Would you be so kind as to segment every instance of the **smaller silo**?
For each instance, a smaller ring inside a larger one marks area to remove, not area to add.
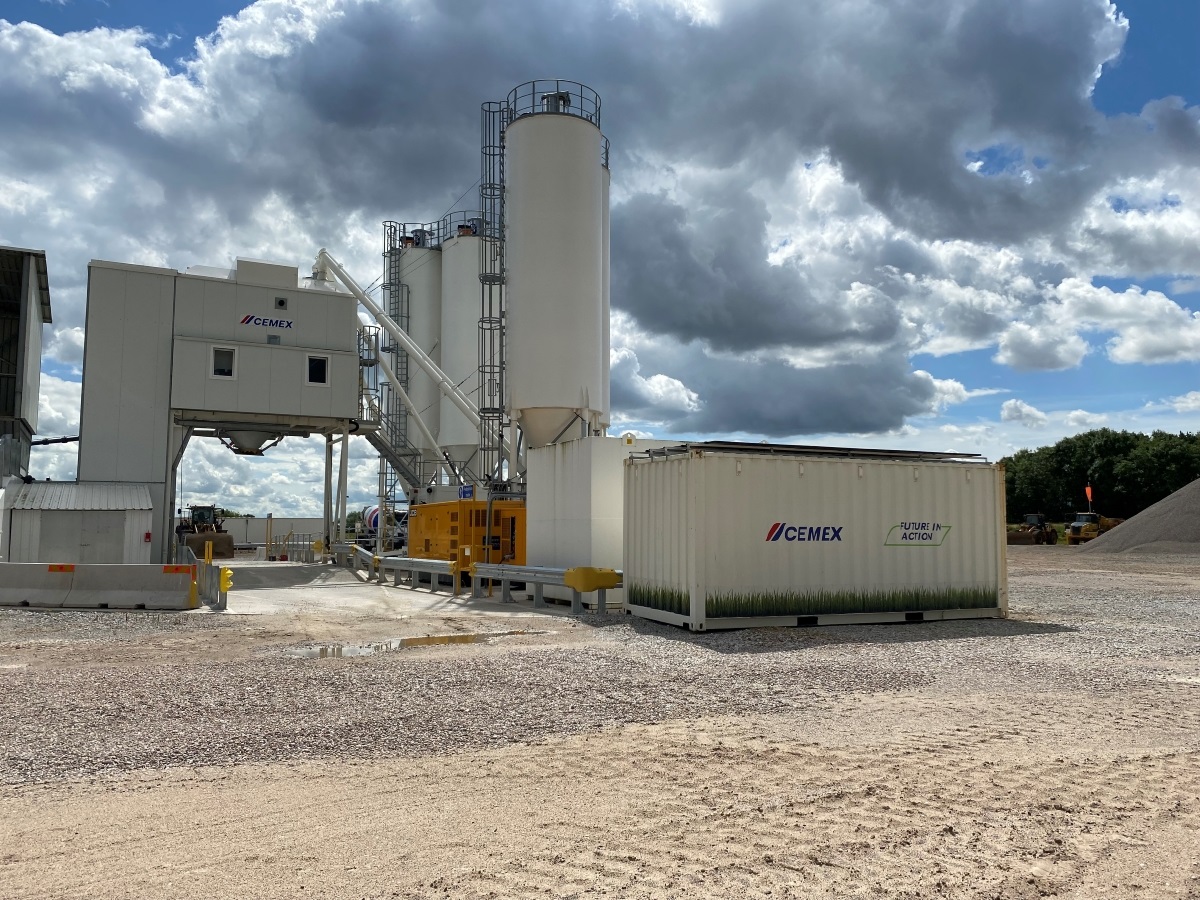
[[[437,364],[440,359],[442,284],[442,255],[429,238],[432,230],[428,227],[410,227],[406,228],[399,254],[398,274],[400,285],[399,301],[405,306],[403,311],[408,334]],[[441,393],[436,383],[421,367],[410,361],[407,367],[408,393],[415,411],[435,438],[440,438]],[[435,462],[439,459],[414,423],[408,426],[408,440],[421,450],[426,462]]]
[[[479,322],[481,305],[480,264],[480,237],[469,218],[450,221],[442,243],[441,344],[440,367],[468,398],[478,404]],[[441,432],[439,438],[442,447],[456,463],[467,464],[478,451],[479,431],[449,398],[441,396]]]

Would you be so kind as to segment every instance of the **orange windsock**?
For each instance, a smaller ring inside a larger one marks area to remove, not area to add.
[[[1086,486],[1085,491],[1086,497],[1089,503],[1092,502],[1093,497],[1092,492],[1092,488],[1090,483]]]

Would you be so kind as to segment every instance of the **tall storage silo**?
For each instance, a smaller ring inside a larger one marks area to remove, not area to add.
[[[561,436],[574,437],[600,429],[605,413],[605,382],[604,263],[603,228],[606,214],[599,124],[600,98],[589,88],[573,81],[534,81],[516,88],[508,97],[510,121],[505,128],[506,385],[509,410],[522,427],[528,447],[544,446]]]
[[[603,342],[601,359],[602,371],[602,403],[600,423],[601,428],[607,430],[611,423],[610,396],[611,305],[610,300],[610,189],[611,175],[609,165],[609,153],[610,147],[608,139],[604,138],[602,144],[602,325]]]
[[[459,233],[465,229],[454,228],[442,243],[441,364],[442,371],[471,399],[477,401],[478,392],[480,280],[480,239],[475,233]],[[466,463],[476,454],[479,444],[479,431],[449,399],[443,396],[441,400],[441,426],[440,441],[443,448],[456,463]]]
[[[407,330],[410,337],[440,365],[440,352],[443,263],[441,252],[430,244],[430,229],[415,229],[416,234],[407,235],[400,253],[399,279],[407,288],[408,305]],[[408,365],[409,392],[413,407],[431,433],[440,440],[440,415],[441,393],[435,381],[417,365]],[[440,460],[415,424],[409,424],[408,439],[413,446],[420,448],[426,461],[433,462]]]

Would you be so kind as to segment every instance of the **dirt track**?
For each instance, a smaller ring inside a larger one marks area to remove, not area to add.
[[[431,631],[492,630],[480,617],[392,617],[309,602],[267,617],[0,614],[0,888],[1,897],[499,897],[518,896],[715,897],[1200,897],[1200,557],[1083,556],[1066,547],[1010,547],[1011,619],[995,621],[695,635],[614,616],[573,627],[567,618],[535,619],[547,633],[348,659],[298,659],[282,648]]]

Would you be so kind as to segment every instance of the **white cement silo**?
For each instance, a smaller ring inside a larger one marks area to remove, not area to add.
[[[431,247],[405,246],[401,251],[399,274],[401,283],[408,287],[408,335],[440,366],[440,339],[442,323],[442,256],[440,251]],[[409,386],[408,391],[413,407],[434,437],[440,439],[440,415],[441,393],[433,379],[418,366],[410,362],[408,369]],[[409,424],[408,436],[413,445],[421,449],[426,460],[432,461],[438,458],[415,424]]]
[[[480,299],[480,237],[455,234],[442,242],[441,369],[475,403],[478,399],[479,337]],[[479,431],[448,398],[442,396],[440,441],[443,448],[455,462],[465,463],[478,451]]]
[[[509,410],[522,427],[528,447],[545,446],[561,434],[568,439],[599,429],[604,418],[606,379],[604,304],[604,243],[605,201],[599,125],[599,99],[591,90],[575,83],[535,82],[515,90],[508,99],[513,119],[505,128],[505,233],[507,332],[506,373]]]
[[[611,423],[610,384],[611,315],[610,292],[610,189],[611,177],[608,158],[609,144],[605,138],[603,144],[602,194],[602,322],[603,345],[601,357],[602,399],[600,425],[602,429],[607,430]]]

